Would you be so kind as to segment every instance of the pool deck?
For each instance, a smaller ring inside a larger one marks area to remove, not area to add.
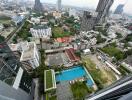
[[[62,82],[58,84],[57,85],[56,93],[57,95],[57,100],[73,100],[73,96],[72,93],[69,82]]]
[[[62,74],[63,74],[63,72],[65,73],[65,72],[70,71],[73,69],[74,73],[75,73],[76,68],[79,68],[80,67],[81,68],[82,67],[84,69],[84,71],[86,73],[86,78],[87,78],[87,80],[89,80],[89,81],[87,81],[87,83],[86,84],[91,87],[96,87],[96,85],[93,79],[87,70],[84,66],[74,66],[73,68],[67,70],[62,71]],[[60,82],[69,82],[73,80],[76,80],[84,76],[84,75],[82,76],[82,74],[80,74],[81,75],[80,77],[79,76],[75,76],[75,78],[73,76],[70,81],[70,79],[67,79],[65,80],[65,79],[63,80],[62,77],[60,76],[60,80],[58,76],[58,79]],[[65,74],[64,76],[69,77]],[[90,82],[91,81],[91,83],[88,84],[88,82]],[[56,74],[59,72],[56,72]],[[57,81],[57,78],[56,78],[56,81]],[[79,69],[78,69],[79,70]],[[79,73],[78,74],[79,74]],[[68,74],[69,75],[69,74]],[[57,76],[57,75],[56,75]],[[64,77],[65,78],[65,77]],[[70,77],[69,78],[70,78]],[[73,79],[74,78],[74,79]],[[90,85],[91,84],[91,85]]]

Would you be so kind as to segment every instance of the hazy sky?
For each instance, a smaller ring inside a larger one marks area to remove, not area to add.
[[[96,8],[97,5],[99,0],[62,0],[62,4],[76,6],[83,7]],[[124,6],[124,11],[127,13],[132,14],[132,0],[115,0],[114,3],[111,8],[112,10],[116,10],[115,9],[119,3],[120,4],[126,3],[125,8]],[[56,0],[41,0],[41,2],[50,3],[54,3],[54,4],[58,1]]]

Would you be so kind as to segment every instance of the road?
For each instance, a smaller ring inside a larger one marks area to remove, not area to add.
[[[17,29],[10,33],[10,34],[6,39],[5,41],[8,43],[11,43],[13,38],[16,34],[18,32],[19,32],[25,23],[25,21],[18,27],[17,28]]]
[[[12,32],[10,34],[5,40],[5,43],[6,41],[9,45],[11,43],[13,38],[16,34],[16,33],[20,31],[24,24],[25,24],[27,18],[28,20],[29,16],[28,15],[20,26],[19,26]]]

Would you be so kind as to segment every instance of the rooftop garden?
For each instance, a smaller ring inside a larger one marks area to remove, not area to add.
[[[53,87],[52,75],[52,71],[51,70],[47,70],[49,71],[46,71],[46,87],[47,89]]]
[[[52,70],[46,70],[44,71],[45,75],[44,73],[44,78],[45,82],[44,80],[45,84],[45,92],[52,90],[56,88],[56,84],[55,86],[56,82],[55,80],[54,71]]]
[[[87,95],[91,93],[92,93],[92,88],[88,88],[86,84],[82,82],[77,82],[73,84],[71,84],[71,89],[75,100],[83,100],[85,97]]]
[[[88,57],[87,56],[83,56],[82,59],[82,60],[89,72],[95,82],[99,89],[105,88],[103,87],[110,85],[113,81],[117,80],[116,79],[112,72],[107,70],[105,70],[102,68],[98,69],[100,68],[96,68],[96,64]]]

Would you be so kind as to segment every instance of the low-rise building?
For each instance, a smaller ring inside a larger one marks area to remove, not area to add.
[[[61,13],[56,11],[52,13],[54,14],[53,15],[56,19],[61,18]]]
[[[90,38],[90,44],[92,45],[96,45],[97,41],[97,39],[96,38],[92,38],[91,40]]]
[[[32,17],[31,20],[33,23],[39,24],[40,22],[40,18],[38,18]]]
[[[132,71],[132,56],[130,56],[126,58],[122,63],[123,66],[129,70]]]
[[[90,49],[86,49],[82,51],[84,52],[82,53],[86,54],[90,54],[91,53]]]
[[[46,39],[47,40],[48,38],[49,40],[52,35],[51,28],[46,26],[35,26],[37,27],[30,28],[30,31],[33,37],[38,38]]]

